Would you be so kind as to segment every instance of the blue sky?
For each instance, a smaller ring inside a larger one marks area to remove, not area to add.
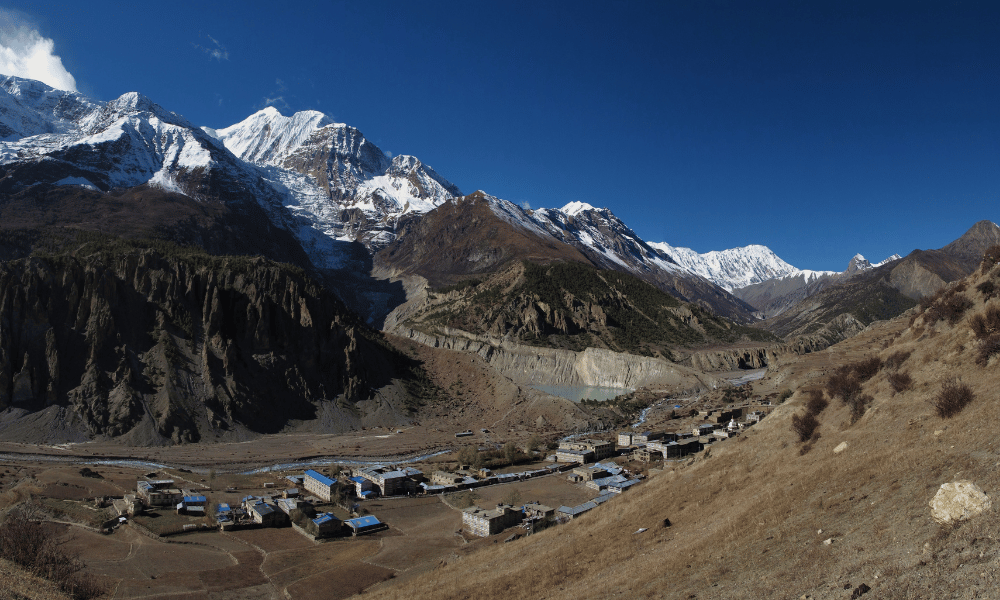
[[[944,246],[981,218],[1000,222],[1000,33],[1000,9],[983,2],[735,2],[321,2],[245,3],[173,2],[122,10],[119,2],[0,2],[0,28],[23,24],[49,40],[80,92],[105,101],[134,90],[199,124],[223,128],[272,103],[284,113],[313,108],[356,127],[387,152],[416,155],[468,193],[478,189],[533,207],[559,207],[573,200],[609,208],[643,238],[706,252],[759,242],[799,268],[842,270],[856,251],[876,262],[893,253]]]

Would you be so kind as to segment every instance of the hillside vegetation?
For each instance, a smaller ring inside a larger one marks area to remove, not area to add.
[[[946,289],[900,317],[823,351],[792,359],[753,387],[758,392],[789,387],[795,394],[745,435],[719,444],[686,463],[673,463],[638,489],[565,525],[451,561],[396,588],[389,582],[374,589],[374,597],[420,599],[537,597],[554,598],[810,598],[814,599],[867,598],[991,598],[1000,586],[1000,513],[997,508],[956,524],[941,525],[932,518],[929,503],[943,484],[970,480],[995,501],[1000,490],[1000,442],[992,425],[1000,383],[995,375],[1000,353],[1000,269],[997,250],[976,274]],[[800,426],[811,416],[816,421],[805,431]]]
[[[598,269],[581,263],[561,262],[545,265],[524,261],[485,279],[464,281],[435,291],[426,305],[419,311],[410,315],[405,325],[429,333],[439,333],[448,328],[495,338],[511,339],[523,344],[574,350],[595,347],[636,354],[672,358],[671,348],[753,341],[778,341],[775,337],[759,329],[739,325],[712,314],[700,306],[683,302],[632,275],[616,271]]]

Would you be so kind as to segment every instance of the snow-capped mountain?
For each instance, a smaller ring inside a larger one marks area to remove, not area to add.
[[[428,212],[443,202],[461,195],[460,190],[414,156],[401,155],[391,159],[354,127],[334,122],[321,112],[305,111],[286,117],[270,106],[232,126],[216,130],[205,128],[239,158],[266,169],[267,177],[278,188],[290,194],[290,208],[302,216],[322,221],[321,231],[341,241],[360,241],[373,252],[393,240],[397,220],[402,214]]]
[[[844,273],[853,273],[873,269],[902,258],[899,254],[895,254],[877,263],[872,263],[861,254],[857,253],[850,261],[847,269]]]
[[[640,238],[607,208],[596,208],[583,202],[572,202],[560,209],[539,209],[532,212],[532,219],[557,239],[575,246],[591,254],[595,263],[605,268],[624,268],[639,274],[657,269],[672,273],[682,270],[671,258],[660,253]]]
[[[0,76],[0,141],[14,141],[24,137],[42,134],[63,133],[75,127],[76,121],[82,116],[92,111],[98,104],[78,93],[59,90],[37,81],[11,76]]]
[[[105,104],[27,80],[8,78],[0,80],[0,125],[8,139],[0,142],[0,165],[8,189],[23,189],[37,185],[85,187],[103,194],[142,187],[179,194],[198,202],[221,202],[246,213],[252,203],[267,214],[267,225],[295,237],[297,245],[317,270],[362,271],[369,258],[359,256],[358,241],[370,257],[413,229],[414,220],[463,197],[458,188],[414,156],[400,155],[392,158],[364,137],[359,130],[311,110],[285,116],[273,108],[264,109],[231,126],[219,129],[200,128],[133,91]],[[570,246],[598,267],[629,271],[686,300],[702,302],[720,313],[746,322],[753,308],[727,291],[798,272],[762,245],[699,255],[692,250],[645,242],[609,210],[576,201],[557,209],[529,210],[483,193],[492,215],[537,239],[534,247],[554,249],[560,244]],[[380,306],[390,301],[382,297],[370,303]]]
[[[800,272],[800,271],[780,258],[766,246],[755,245],[718,251],[713,251],[701,254],[689,248],[673,247],[666,243],[652,243],[651,246],[665,253],[690,272],[703,277],[729,291],[750,285]]]

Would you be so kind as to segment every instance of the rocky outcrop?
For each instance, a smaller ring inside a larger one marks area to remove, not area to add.
[[[774,363],[778,356],[788,351],[783,347],[767,347],[765,348],[740,348],[720,350],[708,350],[692,352],[690,356],[682,362],[686,365],[701,371],[729,371],[764,368]]]
[[[229,436],[276,432],[295,422],[315,419],[321,405],[332,402],[350,410],[354,403],[371,397],[376,389],[389,386],[400,365],[399,356],[382,345],[377,335],[358,323],[338,300],[309,281],[300,270],[258,258],[215,258],[199,253],[168,255],[159,252],[111,245],[81,258],[63,255],[0,263],[0,407],[36,412],[56,404],[75,414],[86,435],[121,438],[140,444],[198,441],[206,436]],[[397,393],[401,410],[405,393]]]
[[[661,359],[639,356],[602,349],[588,348],[582,352],[517,345],[504,340],[483,338],[451,329],[447,335],[431,335],[410,329],[396,331],[397,334],[434,347],[478,353],[503,375],[520,384],[587,386],[633,388],[653,384],[675,387],[678,391],[699,391],[715,387],[720,382],[715,378],[690,368]]]

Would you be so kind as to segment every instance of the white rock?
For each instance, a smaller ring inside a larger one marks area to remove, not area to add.
[[[846,450],[848,446],[847,442],[845,441],[846,442],[841,442],[839,445],[834,448],[834,454],[838,454]]]
[[[992,504],[990,500],[980,488],[970,481],[965,480],[943,484],[929,504],[932,510],[932,517],[941,524],[950,524],[972,518],[991,508]]]

